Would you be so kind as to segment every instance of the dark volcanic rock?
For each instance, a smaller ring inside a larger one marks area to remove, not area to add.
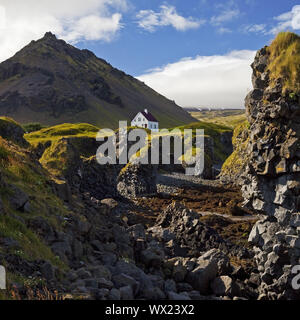
[[[126,167],[123,168],[118,177],[118,183],[117,188],[120,195],[126,198],[134,198],[143,196],[147,196],[151,195],[156,194],[157,190],[156,188],[156,184],[157,166],[149,164],[133,164],[129,163]]]
[[[176,202],[173,202],[158,216],[156,225],[149,230],[159,239],[167,243],[170,242],[170,253],[171,255],[196,257],[208,250],[214,248],[222,248],[225,244],[224,240],[219,236],[217,232],[199,221],[201,215],[191,210]]]
[[[79,190],[82,192],[88,192],[97,199],[112,198],[118,196],[117,187],[117,178],[122,166],[118,165],[111,165],[107,164],[105,165],[101,165],[97,162],[95,157],[93,157],[83,161],[81,168],[79,169],[81,177]]]
[[[28,147],[29,143],[23,137],[25,132],[24,131],[22,127],[13,120],[9,118],[0,118],[0,136],[3,138],[13,142],[21,146],[22,147]]]
[[[293,275],[292,267],[299,264],[300,254],[299,245],[300,241],[299,234],[300,221],[299,217],[300,175],[300,155],[299,151],[300,143],[300,106],[298,101],[290,98],[290,92],[283,92],[282,81],[279,77],[274,84],[269,81],[268,63],[270,64],[267,47],[258,52],[252,65],[254,90],[247,96],[246,101],[247,116],[250,123],[250,136],[247,151],[249,162],[246,171],[243,175],[243,185],[242,190],[246,205],[267,216],[255,224],[248,240],[255,245],[255,257],[260,274],[261,282],[259,288],[261,295],[260,299],[299,299],[299,293],[291,287]]]

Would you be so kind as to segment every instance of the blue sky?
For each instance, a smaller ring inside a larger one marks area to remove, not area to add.
[[[265,34],[261,32],[245,32],[246,26],[266,24],[266,31],[277,25],[273,18],[290,11],[296,4],[300,5],[300,1],[288,0],[238,0],[232,1],[206,0],[175,0],[166,2],[158,0],[131,0],[132,5],[124,15],[122,22],[124,26],[114,40],[108,43],[102,42],[89,43],[85,41],[77,44],[80,48],[90,47],[97,55],[106,59],[113,65],[135,76],[139,75],[150,69],[170,63],[175,62],[184,57],[202,56],[228,53],[233,50],[257,50],[265,45],[273,38],[273,34]],[[156,12],[160,12],[160,5],[175,6],[178,15],[208,21],[198,28],[179,31],[172,26],[158,27],[153,33],[138,27],[136,15],[140,10],[152,10]],[[218,25],[212,25],[210,21],[212,17],[221,15],[226,10],[236,11],[237,15]],[[226,32],[221,32],[220,28],[227,28]]]
[[[251,63],[257,50],[270,42],[280,30],[289,30],[299,33],[300,27],[300,1],[290,0],[171,0],[167,1],[153,0],[68,0],[0,0],[0,61],[7,59],[31,41],[41,38],[45,32],[51,31],[61,38],[80,48],[86,48],[94,51],[96,55],[106,60],[114,66],[138,78],[159,92],[183,106],[229,107],[242,107],[244,98],[251,88]]]

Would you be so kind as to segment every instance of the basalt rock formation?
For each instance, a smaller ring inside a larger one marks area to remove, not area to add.
[[[157,166],[149,164],[133,164],[129,163],[127,166],[122,169],[118,177],[117,182],[117,189],[120,195],[126,198],[135,198],[143,196],[147,196],[152,195],[157,193],[156,181],[157,171]]]
[[[292,83],[288,77],[294,77],[294,72],[299,73],[299,66],[287,64],[285,55],[292,47],[295,61],[300,53],[300,40],[298,36],[287,33],[279,35],[270,46],[262,49],[258,52],[252,65],[254,90],[250,92],[246,98],[246,107],[247,117],[250,124],[250,133],[247,148],[247,168],[243,178],[243,185],[242,190],[246,205],[266,216],[254,226],[249,238],[256,248],[256,259],[262,282],[260,287],[261,299],[280,299],[299,298],[299,293],[292,288],[293,267],[300,263],[300,178],[300,106],[298,92],[286,85]],[[281,61],[287,73],[282,72],[282,77],[275,77],[271,62],[281,54]],[[276,53],[273,51],[280,46],[280,50]]]
[[[248,119],[250,123],[250,139],[248,145],[248,152],[249,162],[247,174],[245,176],[243,193],[248,202],[255,210],[266,213],[271,216],[281,213],[288,213],[299,212],[300,206],[299,200],[300,156],[299,148],[300,144],[300,105],[297,99],[292,98],[291,92],[283,95],[283,84],[279,78],[274,86],[270,84],[270,73],[268,70],[268,59],[269,57],[268,48],[264,48],[258,52],[252,67],[253,69],[253,81],[254,89],[246,98],[246,110]]]

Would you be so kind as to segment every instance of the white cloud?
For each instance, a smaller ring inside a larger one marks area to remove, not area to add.
[[[73,43],[85,40],[96,40],[111,41],[122,26],[121,21],[122,13],[127,7],[127,0],[54,0],[50,1],[46,0],[13,0],[1,0],[0,5],[0,18],[4,17],[0,26],[0,61],[7,59],[31,41],[42,37],[45,32],[50,31],[62,38]]]
[[[229,28],[223,27],[219,27],[217,30],[218,33],[221,34],[232,33],[232,32]]]
[[[244,99],[248,91],[252,88],[251,79],[251,70],[250,65],[253,61],[256,51],[241,50],[243,51],[233,51],[225,55],[205,56],[198,56],[194,58],[185,58],[175,63],[167,65],[161,68],[158,68],[138,77],[142,81],[162,94],[175,101],[180,105],[187,106],[225,107],[240,107],[244,105]]]
[[[240,15],[240,11],[237,9],[227,9],[223,11],[218,15],[211,18],[211,24],[218,26],[226,22],[229,22],[236,18]]]
[[[288,12],[284,13],[279,16],[275,17],[274,19],[278,21],[277,25],[271,29],[269,33],[273,34],[277,34],[278,32],[283,31],[288,29],[293,30],[300,30],[300,5],[295,5],[290,12]]]
[[[243,27],[243,31],[247,33],[265,33],[266,31],[266,24],[250,24],[252,25],[247,25]]]
[[[121,25],[120,22],[122,15],[118,13],[114,13],[111,17],[103,17],[95,15],[91,15],[81,18],[72,26],[67,28],[65,33],[62,37],[67,41],[72,42],[76,42],[82,39],[89,40],[97,40],[102,39],[100,40],[110,41],[114,34],[119,30]]]
[[[180,31],[184,31],[188,29],[195,29],[199,27],[206,22],[203,20],[197,20],[191,17],[186,18],[178,14],[175,7],[167,5],[161,5],[159,13],[152,10],[142,10],[137,14],[138,24],[140,27],[150,32],[154,32],[158,27],[171,26]]]

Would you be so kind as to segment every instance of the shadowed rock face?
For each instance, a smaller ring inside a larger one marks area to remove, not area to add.
[[[245,173],[242,178],[243,182],[242,192],[247,205],[266,215],[264,219],[256,223],[248,240],[255,245],[256,260],[262,283],[259,289],[261,294],[260,299],[299,299],[299,292],[293,289],[291,284],[293,276],[292,271],[293,266],[300,264],[300,252],[299,248],[300,232],[300,214],[300,109],[299,100],[294,98],[290,91],[283,94],[282,79],[278,78],[276,82],[271,85],[268,67],[269,59],[268,48],[266,47],[257,52],[253,65],[253,82],[254,90],[250,92],[246,98],[246,107],[247,117],[250,124],[250,135],[247,149],[248,165]]]
[[[149,164],[148,165],[138,164],[131,164],[131,163],[125,167],[120,173],[118,177],[117,184],[117,188],[120,195],[126,198],[134,198],[143,196],[152,195],[157,193],[156,181],[157,171],[157,166]]]
[[[248,148],[249,165],[244,180],[243,194],[248,204],[258,211],[273,215],[279,212],[298,212],[300,208],[299,196],[300,192],[300,108],[299,103],[295,100],[290,98],[289,94],[282,95],[282,88],[281,79],[279,79],[274,87],[269,84],[269,71],[267,70],[268,56],[268,50],[264,48],[258,52],[252,67],[253,69],[253,83],[254,89],[246,98],[246,109],[248,120],[251,125],[250,129],[251,133]]]
[[[7,118],[0,118],[0,136],[3,138],[13,142],[17,144],[22,147],[28,147],[29,143],[24,139],[24,131],[22,127],[11,119]]]

